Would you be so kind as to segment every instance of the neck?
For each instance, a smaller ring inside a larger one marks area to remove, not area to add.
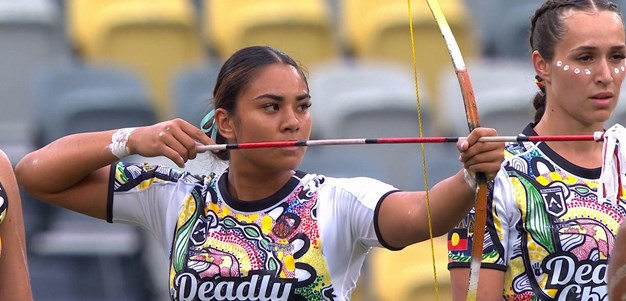
[[[601,142],[587,141],[562,141],[564,142],[548,141],[548,146],[561,156],[570,162],[576,165],[587,168],[596,168],[601,166],[602,162],[602,148],[603,144]],[[584,135],[593,134],[594,132],[603,130],[603,124],[599,123],[595,124],[583,124],[570,118],[556,118],[545,115],[538,124],[534,128],[538,135]]]
[[[293,175],[294,171],[290,170],[285,171],[269,172],[262,170],[255,170],[235,167],[231,162],[228,174],[228,188],[230,195],[242,201],[251,201],[260,200],[271,196],[281,189]]]

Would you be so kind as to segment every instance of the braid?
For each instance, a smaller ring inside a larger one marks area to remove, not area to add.
[[[533,106],[535,110],[534,121],[536,125],[541,119],[545,111],[546,107],[546,98],[545,94],[538,92],[534,97],[533,102]]]

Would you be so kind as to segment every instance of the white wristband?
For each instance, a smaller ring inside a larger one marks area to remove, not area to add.
[[[467,184],[474,190],[478,189],[477,188],[477,183],[475,177],[466,169],[463,170],[464,175],[464,179]]]
[[[117,158],[121,159],[129,155],[130,155],[130,151],[126,145],[131,134],[136,128],[123,128],[116,131],[112,136],[112,141],[109,147],[112,154],[116,156]]]

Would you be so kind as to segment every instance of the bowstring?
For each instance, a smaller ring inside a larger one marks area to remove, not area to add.
[[[425,191],[427,210],[427,215],[429,235],[429,240],[431,252],[431,256],[435,289],[435,300],[439,301],[439,288],[437,276],[435,255],[432,224],[430,203],[428,178],[427,174],[426,161],[425,148],[424,144],[420,144],[421,154],[421,159],[423,170],[424,185]],[[407,0],[408,14],[412,60],[413,74],[415,85],[415,91],[417,107],[417,113],[419,132],[419,136],[423,138],[423,126],[422,119],[421,102],[419,94],[416,53],[414,35],[413,20],[411,4],[411,0]]]

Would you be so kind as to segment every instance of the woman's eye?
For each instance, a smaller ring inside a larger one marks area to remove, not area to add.
[[[613,61],[620,62],[626,58],[626,55],[623,53],[617,53],[613,55],[609,58]]]
[[[587,62],[592,61],[593,57],[589,55],[582,55],[577,58],[577,60],[583,62]]]
[[[278,111],[279,109],[279,105],[275,103],[271,103],[264,105],[264,109],[268,111]]]
[[[299,106],[299,110],[301,111],[305,111],[309,109],[310,108],[312,104],[309,102],[310,103],[305,103]]]

